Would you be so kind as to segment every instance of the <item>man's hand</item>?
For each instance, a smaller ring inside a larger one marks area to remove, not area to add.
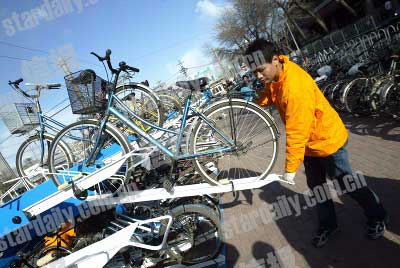
[[[286,173],[282,176],[282,180],[289,184],[293,185],[295,184],[294,180],[296,173]]]

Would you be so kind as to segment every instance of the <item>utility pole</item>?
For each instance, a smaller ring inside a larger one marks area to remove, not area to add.
[[[65,59],[60,57],[58,60],[58,63],[63,70],[66,75],[66,76],[70,76],[72,74],[65,60]],[[79,86],[75,85],[71,85],[73,86],[73,89],[78,98],[77,102],[78,101],[80,100],[83,103],[85,103],[85,99],[80,90]],[[90,118],[90,116],[86,117],[83,115],[79,115],[79,119],[83,119]],[[73,103],[70,104],[73,105]]]
[[[65,60],[63,58],[59,58],[58,61],[59,64],[64,71],[64,72],[66,75],[70,75],[71,73],[71,72],[68,67]]]
[[[186,78],[188,79],[189,77],[187,73],[188,68],[186,68],[183,66],[183,62],[180,60],[178,61],[178,65],[180,68],[181,75],[182,73],[185,77]]]
[[[226,69],[222,63],[220,58],[215,50],[216,49],[212,49],[212,50],[217,61],[219,66],[223,72],[225,79],[226,79],[230,78],[227,76],[229,76],[226,70]]]

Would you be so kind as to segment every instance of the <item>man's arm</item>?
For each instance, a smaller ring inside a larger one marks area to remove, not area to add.
[[[304,160],[305,146],[309,138],[314,120],[315,104],[315,97],[312,85],[309,83],[298,83],[287,89],[289,90],[286,105],[285,121],[286,121],[285,127],[286,131],[286,172],[291,173],[296,172],[299,166]]]
[[[268,86],[266,86],[259,96],[255,101],[258,105],[262,106],[266,106],[271,105],[273,104],[271,96],[271,94],[270,90]]]

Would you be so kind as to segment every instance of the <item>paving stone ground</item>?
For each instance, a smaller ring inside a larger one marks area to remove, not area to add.
[[[298,171],[296,177],[296,185],[285,185],[278,183],[272,183],[260,189],[240,193],[239,198],[235,201],[231,193],[223,195],[225,228],[227,239],[227,251],[228,267],[248,268],[263,267],[310,267],[314,268],[381,267],[400,267],[400,121],[385,117],[371,118],[357,118],[353,116],[344,114],[342,118],[345,123],[349,133],[348,151],[353,169],[362,172],[369,187],[375,191],[382,201],[390,216],[390,222],[384,237],[375,241],[368,240],[365,236],[365,219],[362,210],[355,201],[345,195],[334,199],[340,230],[323,248],[317,249],[310,244],[310,239],[317,227],[315,209],[305,206],[303,194],[307,189],[303,165]],[[303,209],[299,215],[292,215],[268,222],[260,215],[282,196],[296,196],[300,198]],[[282,132],[278,160],[272,172],[281,174],[284,170],[285,144],[283,127],[278,115],[273,113]]]

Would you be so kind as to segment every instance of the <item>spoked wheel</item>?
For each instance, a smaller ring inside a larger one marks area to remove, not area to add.
[[[29,137],[26,141],[22,143],[17,152],[16,157],[16,168],[19,176],[22,177],[26,176],[33,185],[37,185],[41,183],[44,179],[42,175],[42,169],[48,169],[48,154],[50,146],[54,139],[54,136],[45,134],[43,136],[43,161],[42,166],[40,165],[42,148],[39,135]],[[56,161],[57,165],[64,165],[69,166],[72,162],[71,154],[70,150],[66,144],[60,142],[60,146],[57,150],[56,155],[60,157],[60,159]]]
[[[134,113],[143,119],[155,125],[160,126],[164,123],[165,119],[165,114],[163,110],[162,104],[160,99],[156,93],[144,86],[139,84],[129,84],[117,88],[116,96]],[[115,108],[122,111],[125,115],[133,121],[144,130],[146,131],[150,130],[150,126],[138,120],[132,116],[127,113],[118,103],[115,103]],[[119,120],[115,118],[113,123],[118,124]]]
[[[332,90],[336,83],[330,83],[326,85],[325,85],[322,90],[322,91],[324,95],[324,96],[328,98],[329,95],[331,94]]]
[[[371,91],[369,97],[371,108],[374,112],[380,112],[383,108],[384,110],[384,104],[385,100],[383,96],[384,95],[384,91],[394,83],[390,80],[392,79],[388,79],[382,78],[384,79],[379,79],[374,83]]]
[[[56,185],[59,186],[70,182],[92,173],[108,164],[112,163],[120,157],[130,151],[130,147],[124,135],[113,125],[107,124],[101,139],[100,148],[97,148],[97,156],[94,162],[89,164],[87,162],[89,155],[92,151],[95,145],[97,136],[99,132],[99,128],[100,122],[96,120],[83,120],[74,123],[68,126],[58,133],[50,149],[49,158],[49,165],[51,173],[51,177]],[[117,193],[124,185],[125,180],[129,177],[131,161],[130,159],[123,164],[121,168],[116,174],[89,188],[91,195],[98,195],[112,193]],[[73,161],[68,167],[58,165],[57,160],[59,157],[56,152],[63,143],[68,145],[71,149]]]
[[[392,84],[388,85],[386,89],[383,92],[382,101],[385,103],[383,103],[386,112],[398,117],[400,117],[400,85],[392,83]]]
[[[234,99],[236,100],[225,100],[215,104],[205,111],[205,115],[209,121],[210,125],[201,119],[194,126],[190,144],[192,154],[200,154],[209,150],[215,150],[213,155],[200,156],[194,159],[194,164],[196,169],[203,178],[209,183],[213,185],[225,184],[231,180],[247,178],[251,177],[261,179],[265,178],[272,168],[277,158],[278,142],[277,130],[272,118],[257,105]],[[229,139],[227,142],[222,135]],[[225,151],[220,151],[223,147]]]
[[[343,94],[344,88],[348,81],[339,81],[334,87],[331,94],[331,99],[334,107],[339,111],[345,110],[344,109],[344,102],[342,102],[342,98],[341,97]]]
[[[358,78],[353,80],[345,86],[342,97],[344,101],[344,106],[347,111],[353,114],[360,115],[367,115],[371,114],[371,106],[368,102],[368,98],[370,89],[370,82],[368,78]]]
[[[211,260],[218,256],[222,248],[224,240],[221,226],[219,218],[215,212],[210,208],[206,206],[198,204],[187,204],[189,205],[179,206],[171,210],[171,214],[173,221],[168,236],[166,253],[172,256],[184,264],[195,264]]]
[[[175,117],[179,114],[182,114],[182,107],[179,98],[163,93],[165,94],[159,94],[159,97],[161,101],[166,119],[174,118]]]

